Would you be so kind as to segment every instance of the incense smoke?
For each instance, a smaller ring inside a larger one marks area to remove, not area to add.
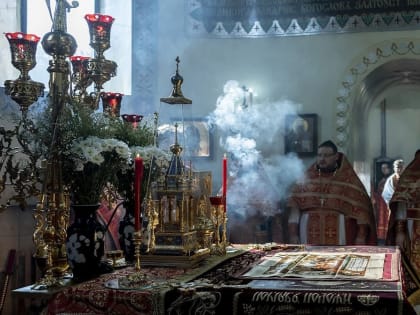
[[[232,217],[243,219],[259,212],[266,216],[271,216],[280,211],[280,202],[285,200],[288,189],[295,181],[303,176],[304,168],[303,162],[293,154],[283,155],[283,151],[285,130],[284,126],[285,116],[289,114],[296,114],[296,109],[298,105],[286,100],[273,103],[255,104],[249,104],[246,100],[247,95],[246,90],[236,81],[227,81],[224,87],[223,94],[218,98],[215,111],[209,117],[209,123],[216,126],[220,134],[220,144],[228,154],[229,164],[228,199],[229,221]]]

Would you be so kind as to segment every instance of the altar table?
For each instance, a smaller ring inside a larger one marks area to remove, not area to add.
[[[53,295],[44,313],[49,315],[56,314],[213,314],[274,314],[357,314],[410,315],[416,313],[407,298],[419,290],[418,283],[403,266],[400,250],[395,247],[353,246],[300,246],[276,244],[268,247],[261,246],[228,250],[227,256],[212,256],[200,266],[190,269],[180,269],[170,267],[142,268],[141,272],[147,276],[140,286],[133,282],[133,286],[119,285],[124,283],[124,279],[136,271],[132,268],[125,268],[86,282],[72,285]],[[334,254],[341,259],[340,263],[334,262]],[[317,255],[315,260],[307,260],[312,254]],[[305,259],[294,259],[302,254]]]

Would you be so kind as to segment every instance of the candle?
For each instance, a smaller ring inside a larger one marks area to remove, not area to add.
[[[135,206],[134,210],[135,224],[135,229],[136,231],[140,231],[141,227],[141,187],[143,176],[143,172],[144,168],[143,161],[139,154],[138,153],[135,159],[135,170],[134,190]]]
[[[223,159],[222,166],[222,195],[224,207],[224,211],[226,212],[226,203],[227,185],[227,157],[225,152]]]

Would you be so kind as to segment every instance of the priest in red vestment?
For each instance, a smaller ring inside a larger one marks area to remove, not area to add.
[[[405,169],[402,173],[389,204],[391,213],[388,236],[388,243],[391,245],[399,245],[410,260],[410,261],[420,277],[420,150],[417,150],[414,159]]]
[[[318,146],[317,161],[308,168],[305,179],[294,186],[288,201],[288,206],[290,210],[288,222],[289,234],[289,243],[303,243],[321,245],[348,245],[363,244],[376,245],[376,226],[372,204],[364,186],[343,153],[337,151],[336,145],[331,141],[327,141]]]

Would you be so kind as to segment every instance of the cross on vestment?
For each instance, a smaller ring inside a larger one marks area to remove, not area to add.
[[[331,227],[329,227],[329,229],[328,227],[326,231],[325,231],[327,236],[329,237],[327,238],[335,237],[336,235],[336,229]]]
[[[320,237],[320,233],[319,226],[315,227],[310,227],[308,231],[311,238],[316,237]]]

